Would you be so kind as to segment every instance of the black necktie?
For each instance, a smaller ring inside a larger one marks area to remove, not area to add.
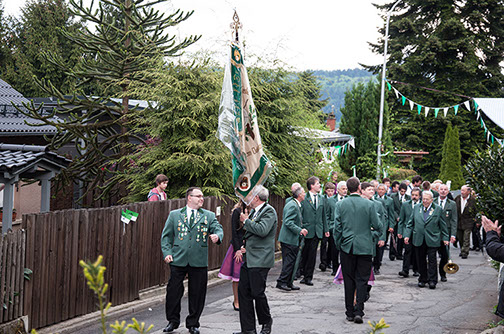
[[[195,221],[195,210],[192,210],[192,211],[190,219],[190,226],[192,227],[194,225]]]
[[[314,205],[316,209],[317,207],[317,196],[315,195],[313,196],[314,200]]]

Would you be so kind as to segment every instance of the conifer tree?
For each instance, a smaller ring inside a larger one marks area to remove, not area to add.
[[[67,96],[50,81],[43,79],[36,79],[37,83],[47,94],[59,98],[59,110],[54,112],[63,118],[65,122],[55,122],[50,119],[54,114],[46,116],[40,114],[36,108],[31,107],[31,116],[56,127],[60,132],[52,140],[51,145],[55,149],[74,142],[81,155],[75,157],[69,168],[60,174],[63,179],[73,181],[81,180],[88,184],[88,189],[100,188],[99,197],[107,196],[115,184],[109,176],[126,169],[126,161],[120,157],[126,157],[131,151],[133,140],[142,140],[135,134],[138,112],[138,107],[130,108],[130,98],[135,98],[132,92],[140,86],[150,84],[153,80],[153,76],[160,72],[164,63],[164,57],[175,56],[187,47],[197,41],[199,37],[190,36],[177,43],[174,35],[169,35],[166,30],[177,25],[190,17],[193,12],[185,13],[179,10],[166,16],[152,6],[166,0],[116,0],[93,2],[91,7],[87,7],[82,0],[70,0],[70,8],[73,14],[83,19],[86,25],[84,30],[74,31],[63,30],[64,36],[83,49],[84,55],[93,55],[83,58],[78,68],[69,68],[58,55],[50,52],[45,54],[46,58],[79,83],[72,96]],[[82,89],[90,84],[103,86],[102,96],[96,97],[88,96]],[[125,188],[122,183],[119,189],[121,198],[125,196]],[[91,31],[93,25],[97,30]],[[111,99],[118,98],[120,102]]]
[[[451,189],[458,189],[465,184],[462,172],[461,159],[460,146],[459,133],[457,127],[452,128],[451,124],[449,124],[446,130],[442,153],[441,170],[438,178],[445,182],[452,180]]]
[[[390,20],[387,78],[404,84],[396,83],[397,88],[407,97],[424,106],[435,107],[447,107],[462,103],[472,97],[502,97],[504,78],[500,64],[504,61],[504,24],[502,20],[504,8],[500,0],[478,1],[435,0],[431,1],[415,0],[406,0],[399,2]],[[434,178],[439,174],[444,130],[449,122],[460,128],[462,162],[466,161],[474,150],[484,148],[486,138],[475,117],[474,110],[470,111],[460,108],[456,116],[452,108],[445,120],[441,111],[436,119],[433,111],[425,118],[423,109],[420,116],[415,110],[411,111],[408,105],[402,106],[401,100],[391,104],[391,125],[390,130],[395,148],[423,150],[430,152],[424,158],[418,170],[420,174],[427,178]],[[371,45],[375,53],[383,54],[383,38]],[[378,7],[385,14],[396,1],[391,1],[386,4]],[[493,133],[502,133],[488,120],[484,120]],[[382,66],[370,66],[377,73]],[[427,90],[423,87],[436,90]]]

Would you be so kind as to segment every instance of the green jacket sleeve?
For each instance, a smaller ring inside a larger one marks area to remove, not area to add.
[[[406,207],[405,205],[401,205],[401,206],[398,225],[397,230],[398,228],[398,234],[404,235],[404,232],[406,221],[408,217],[406,217]]]
[[[169,255],[173,255],[172,251],[172,247],[174,238],[174,233],[173,229],[174,219],[172,214],[170,213],[165,223],[165,225],[162,232],[161,241],[161,249],[163,254],[163,258],[165,258]]]
[[[246,219],[244,223],[244,229],[249,232],[258,236],[263,237],[267,236],[271,230],[275,221],[275,211],[267,209],[261,215],[260,219],[254,222],[250,219]]]
[[[300,226],[296,225],[296,212],[297,208],[296,207],[292,207],[292,209],[285,213],[285,217],[283,219],[283,225],[297,235],[300,235],[300,233],[302,229]]]
[[[222,226],[221,225],[218,221],[214,214],[212,221],[211,221],[209,225],[209,230],[210,234],[216,234],[219,238],[217,244],[221,244],[224,235]]]
[[[448,229],[447,224],[445,220],[445,214],[443,210],[440,216],[440,222],[441,232],[441,236],[443,241],[449,241]]]
[[[414,217],[415,210],[416,206],[415,206],[411,213],[405,226],[404,231],[403,237],[411,239],[412,229],[413,229]]]
[[[333,215],[334,219],[334,223],[333,236],[334,242],[337,249],[340,250],[341,248],[342,229],[339,211],[339,202],[335,204]]]

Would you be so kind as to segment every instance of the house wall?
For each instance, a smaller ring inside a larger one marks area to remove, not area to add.
[[[17,212],[17,219],[21,219],[22,214],[31,213],[36,213],[40,212],[41,198],[41,186],[37,183],[27,184],[20,181],[16,186],[14,192],[14,207]]]

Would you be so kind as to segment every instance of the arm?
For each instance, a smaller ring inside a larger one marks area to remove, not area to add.
[[[395,229],[397,221],[397,216],[393,206],[393,202],[389,202],[388,209],[388,226],[389,230],[392,229],[392,230]]]
[[[237,232],[239,228],[240,222],[240,216],[241,210],[239,209],[234,209],[232,213],[231,224],[232,222],[232,238],[231,242],[233,246],[233,249],[235,252],[239,250],[244,242],[238,238],[238,234]]]
[[[504,262],[504,243],[501,242],[498,234],[496,230],[492,230],[487,232],[486,239],[486,249],[489,256],[493,259],[500,262]]]
[[[442,239],[445,243],[446,244],[449,242],[450,238],[450,237],[448,234],[448,230],[447,223],[445,220],[445,214],[444,210],[441,210],[440,219],[440,223],[441,235]]]
[[[172,256],[173,254],[172,249],[174,237],[173,224],[174,218],[172,214],[173,213],[170,213],[165,223],[165,225],[162,232],[161,241],[161,248],[163,255],[164,259],[168,256]]]
[[[403,205],[401,205],[401,207],[398,224],[398,236],[400,235],[402,236],[404,232],[404,225],[406,221],[407,217],[406,216],[406,207]]]
[[[211,220],[209,224],[209,231],[212,242],[219,244],[217,245],[221,244],[223,237],[223,230],[221,225],[216,218],[215,214],[213,213],[212,213],[210,218]],[[213,238],[214,235],[218,237],[216,241],[214,237]]]
[[[294,233],[294,234],[299,235],[302,229],[301,227],[296,225],[296,212],[297,208],[293,206],[292,205],[291,209],[284,213],[285,217],[283,219],[283,226],[284,226]]]
[[[276,217],[275,211],[270,209],[272,208],[267,208],[261,215],[259,220],[253,222],[249,219],[244,220],[244,228],[249,232],[259,236],[264,237],[268,235],[275,221]]]
[[[416,206],[415,206],[412,211],[404,229],[404,235],[403,233],[404,241],[407,245],[409,242],[409,240],[412,234],[412,230],[414,225],[414,217]]]
[[[334,208],[333,215],[334,224],[333,235],[335,246],[339,251],[341,248],[342,228],[339,209],[340,206],[338,204],[341,202],[337,202]]]
[[[327,238],[329,235],[328,222],[327,218],[326,214],[327,216],[328,206],[328,202],[326,201],[323,206],[323,211],[322,215],[323,223],[323,232],[326,236]]]
[[[451,230],[452,234],[453,235],[449,236],[455,238],[456,236],[457,227],[458,223],[458,217],[456,204],[453,201],[452,210],[452,214],[451,221],[449,222],[451,226]]]

